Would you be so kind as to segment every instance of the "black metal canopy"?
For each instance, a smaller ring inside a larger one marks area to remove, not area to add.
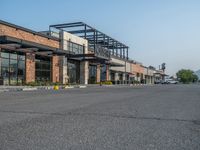
[[[82,22],[76,22],[72,23],[68,23],[52,25],[49,26],[49,30],[52,31],[55,29],[62,30],[63,30],[72,34],[74,34],[78,36],[88,40],[89,46],[91,48],[95,50],[98,48],[95,48],[99,45],[104,48],[108,49],[109,50],[111,55],[113,55],[117,56],[121,58],[128,59],[128,51],[129,47],[122,43],[94,28]]]
[[[47,46],[48,45],[43,45],[36,43],[24,40],[23,40],[8,36],[0,36],[0,48],[3,48],[9,50],[21,52],[28,53],[34,53],[38,55],[50,56],[55,55],[65,56],[72,55],[73,53],[69,51],[59,49]]]

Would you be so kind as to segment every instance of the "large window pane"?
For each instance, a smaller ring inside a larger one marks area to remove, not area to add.
[[[41,81],[45,82],[50,81],[50,79],[51,75],[50,77],[51,70],[50,59],[48,58],[40,58],[38,57],[36,61],[36,78],[35,76],[36,81]]]
[[[68,64],[67,70],[68,68],[68,73],[67,71],[69,78],[69,83],[74,83],[72,84],[77,83],[81,82],[80,81],[80,66],[79,62],[73,61],[68,61],[68,62],[67,66]]]
[[[68,47],[69,51],[71,51],[75,53],[76,54],[83,54],[83,45],[81,45],[68,41]]]
[[[23,55],[18,55],[18,60],[23,61],[25,60],[25,56]]]
[[[9,59],[6,59],[2,58],[1,61],[1,66],[4,67],[9,67]]]
[[[1,70],[1,75],[3,78],[5,86],[6,85],[10,84],[11,85],[15,85],[24,83],[25,69],[25,56],[21,54],[20,55],[13,53],[11,53],[1,52]],[[19,61],[20,60],[22,61]]]
[[[17,61],[17,54],[14,54],[10,53],[10,59],[16,59]]]
[[[24,76],[25,74],[25,62],[23,61],[19,61],[18,64],[18,76]]]
[[[9,53],[1,52],[1,57],[4,58],[9,58]]]
[[[11,58],[10,63],[10,84],[12,85],[16,85],[17,83],[17,75],[18,69],[17,60],[12,60]]]

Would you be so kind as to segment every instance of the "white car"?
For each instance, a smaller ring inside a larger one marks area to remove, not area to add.
[[[178,82],[178,81],[170,79],[170,80],[167,81],[168,84],[177,84]]]

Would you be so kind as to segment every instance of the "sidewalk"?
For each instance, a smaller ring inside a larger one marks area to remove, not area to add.
[[[27,91],[42,90],[53,90],[54,88],[54,86],[0,86],[0,92],[4,92],[15,91]],[[59,86],[58,85],[59,89],[64,89],[79,88],[85,88],[88,86],[84,85],[74,85],[72,86]]]
[[[129,87],[146,86],[150,86],[154,84],[115,84],[111,85],[101,84],[103,85],[97,84],[89,84],[87,85],[79,85],[63,86],[59,86],[59,89],[64,89],[81,88],[85,88],[102,87]],[[44,90],[53,90],[54,88],[54,86],[0,86],[0,92],[19,91],[27,91]]]

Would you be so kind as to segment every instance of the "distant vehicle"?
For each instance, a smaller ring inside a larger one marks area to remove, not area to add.
[[[162,79],[161,84],[168,84],[167,80],[163,80]]]
[[[177,84],[178,82],[178,81],[171,79],[170,79],[166,81],[168,85],[169,84]]]
[[[160,80],[156,80],[155,79],[154,84],[161,84],[161,81]]]

